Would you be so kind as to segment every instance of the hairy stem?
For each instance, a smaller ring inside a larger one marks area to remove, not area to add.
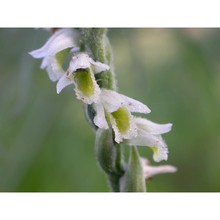
[[[121,146],[114,141],[114,135],[111,129],[105,130],[97,129],[93,122],[95,112],[92,106],[87,105],[85,108],[86,117],[88,121],[96,131],[96,157],[99,164],[101,168],[104,172],[106,176],[112,191],[119,192],[120,190],[120,177],[124,174],[123,159],[123,155],[121,150]],[[116,87],[114,71],[112,51],[110,43],[107,36],[107,29],[101,28],[80,28],[81,34],[81,51],[85,50],[90,53],[94,60],[110,65],[110,70],[106,71],[100,73],[95,75],[98,84],[100,88],[104,88],[112,90],[116,90]]]
[[[97,82],[101,88],[111,89],[112,90],[116,90],[116,86],[112,58],[112,52],[110,44],[106,34],[107,34],[107,30],[103,28],[82,28],[81,31],[82,40],[81,44],[85,46],[81,47],[84,48],[92,54],[93,58],[97,61],[108,64],[110,66],[110,70],[96,74],[96,78]]]

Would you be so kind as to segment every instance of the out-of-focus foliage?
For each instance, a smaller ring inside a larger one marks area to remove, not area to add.
[[[115,64],[116,75],[120,92],[141,101],[149,106],[152,111],[147,117],[152,120],[159,123],[173,122],[173,131],[163,136],[169,147],[169,156],[168,161],[159,164],[171,164],[177,166],[178,172],[174,174],[166,174],[155,177],[147,183],[148,191],[180,192],[211,191],[220,191],[220,119],[219,115],[220,103],[220,29],[109,29],[108,35],[113,48]],[[72,87],[65,89],[60,95],[56,95],[55,84],[50,81],[45,71],[40,69],[40,60],[33,59],[28,52],[41,46],[47,39],[50,33],[39,29],[0,29],[0,163],[0,191],[57,191],[92,192],[108,191],[105,178],[97,164],[94,152],[95,135],[85,119],[83,112],[83,104],[76,99]],[[140,147],[140,154],[152,160],[152,154],[151,149]]]

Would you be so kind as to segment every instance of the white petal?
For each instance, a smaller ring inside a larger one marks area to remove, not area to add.
[[[122,136],[117,126],[116,120],[111,116],[110,119],[111,125],[115,135],[115,141],[118,143],[122,142],[123,137]]]
[[[43,58],[47,56],[52,56],[59,52],[60,51],[64,50],[64,49],[76,46],[76,39],[78,36],[78,34],[76,30],[68,29],[61,29],[57,31],[48,39],[48,40],[42,47],[29,53],[31,55],[35,58]]]
[[[42,58],[46,56],[48,52],[48,50],[52,42],[59,36],[63,29],[59,29],[61,30],[56,31],[47,41],[42,47],[29,53],[31,55],[35,58]]]
[[[105,89],[102,89],[101,92],[101,101],[103,104],[105,109],[109,112],[110,112],[110,113],[115,111],[121,107],[126,105],[126,103],[124,99],[122,98],[120,94],[114,91]]]
[[[104,105],[108,112],[113,112],[117,110],[119,108],[123,106],[127,108],[130,112],[149,113],[150,111],[150,110],[147,106],[140,102],[128,97],[114,91],[105,89],[102,89],[102,101]]]
[[[36,58],[36,59],[45,57],[47,54],[48,49],[47,42],[44,46],[38,49],[34,50],[28,53],[33,57]]]
[[[66,77],[68,76],[65,74],[59,79],[59,80],[56,87],[58,95],[63,89],[63,88],[67,87],[69,85],[74,84],[73,80],[72,80],[71,76]]]
[[[42,61],[40,68],[43,69],[44,69],[48,66],[50,58],[50,56],[45,56]]]
[[[150,113],[151,111],[146,105],[136,100],[131,98],[124,95],[121,95],[121,96],[126,102],[126,106],[130,112],[146,113]]]
[[[127,142],[129,145],[142,146],[156,146],[161,145],[160,140],[159,141],[158,136],[145,132],[138,130],[138,135],[134,138],[127,140]]]
[[[58,62],[57,63],[57,59],[53,56],[52,57],[48,57],[47,60],[47,70],[50,80],[55,81],[59,80],[65,73],[65,72]]]
[[[75,47],[71,49],[70,52],[75,53],[79,52],[80,51],[80,47]]]
[[[151,178],[151,177],[159,174],[168,173],[173,173],[177,171],[177,168],[173,166],[169,165],[153,166],[150,165],[148,160],[147,160],[143,158],[141,158],[141,162],[143,169],[145,179],[147,179]]]
[[[63,50],[69,48],[76,46],[77,46],[77,42],[78,32],[76,30],[70,29],[61,29],[61,30],[58,36],[52,41],[48,51],[48,55],[54,55]],[[56,35],[56,32],[55,33]]]
[[[171,123],[165,124],[158,124],[146,119],[142,118],[135,118],[135,121],[139,129],[141,129],[152,134],[161,134],[169,132],[172,128],[172,124]]]
[[[97,104],[93,104],[93,106],[96,112],[96,116],[94,118],[94,122],[97,127],[104,129],[108,129],[108,124],[105,117],[104,109],[102,105],[103,104],[98,103]]]
[[[155,153],[154,151],[153,157],[156,162],[158,162],[162,160],[167,160],[168,156],[168,149],[166,144],[160,135],[155,135],[145,132],[138,130],[138,135],[135,137],[131,139],[126,140],[126,143],[129,145],[140,146],[144,146],[155,147],[157,151]]]
[[[77,54],[77,55],[72,57],[72,61],[71,59],[69,67],[69,72],[72,73],[76,71],[78,69],[85,69],[90,68],[91,65],[89,56],[87,54],[81,53],[82,54]]]
[[[87,55],[89,54],[82,53],[80,53],[75,56],[74,55],[70,63],[69,69],[70,73],[74,72],[78,69],[86,69],[91,67],[92,64],[94,67],[94,73],[98,73],[107,70],[111,69],[110,68],[109,66],[98,61],[96,62],[91,58]]]
[[[96,73],[94,74],[99,73],[103,71],[109,70],[111,68],[106,64],[104,64],[98,61],[96,62],[92,59],[90,57],[90,63],[93,64],[94,68],[94,73]]]

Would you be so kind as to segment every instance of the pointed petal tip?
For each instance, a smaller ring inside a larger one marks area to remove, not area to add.
[[[34,58],[38,58],[35,51],[36,50],[28,52],[28,54],[32,56]]]
[[[57,89],[59,88],[56,87],[56,90],[57,94],[60,94],[61,91]]]
[[[151,111],[147,106],[146,109],[146,114],[151,113]]]
[[[58,85],[57,87],[56,85],[56,90],[57,94],[60,94],[64,87],[62,88]]]
[[[28,52],[28,55],[29,53],[32,57],[37,59],[42,58],[45,56],[46,52],[44,49],[43,51],[41,47],[40,49],[38,49]]]
[[[57,83],[56,88],[57,94],[58,94],[66,87],[72,84],[74,84],[73,80],[69,78],[66,77],[66,75],[63,75],[59,80]]]
[[[167,132],[171,131],[173,126],[173,124],[172,123],[168,123],[166,124],[167,130]]]
[[[166,167],[168,171],[168,172],[173,173],[174,173],[178,171],[177,167],[171,165],[167,165]]]

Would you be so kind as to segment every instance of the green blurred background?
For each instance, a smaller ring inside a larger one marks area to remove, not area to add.
[[[172,164],[178,168],[178,172],[174,174],[162,174],[147,182],[148,192],[211,192],[220,191],[220,112],[220,29],[109,29],[108,33],[113,49],[119,92],[141,101],[149,106],[153,112],[146,116],[154,122],[163,123],[173,122],[173,129],[170,133],[163,135],[169,147],[169,160],[158,164]],[[108,187],[104,175],[97,164],[94,152],[95,133],[91,129],[84,117],[83,104],[75,98],[72,87],[66,88],[60,95],[56,95],[55,84],[50,81],[45,71],[40,69],[40,60],[33,59],[27,52],[42,46],[49,36],[49,32],[39,29],[0,29],[0,191],[41,192],[49,191],[56,192],[108,192]],[[141,147],[140,154],[152,160],[152,153],[150,149]]]

